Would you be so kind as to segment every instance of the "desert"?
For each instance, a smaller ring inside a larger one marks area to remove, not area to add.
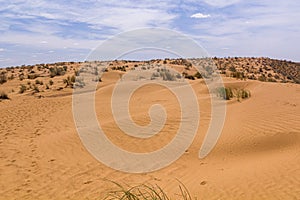
[[[245,57],[228,57],[226,58],[211,58],[216,67],[216,71],[222,78],[225,93],[219,93],[219,100],[226,103],[226,116],[221,135],[215,147],[205,158],[199,160],[198,153],[208,128],[211,117],[211,107],[210,94],[204,80],[212,78],[211,70],[204,67],[200,74],[187,59],[160,59],[145,61],[129,61],[125,60],[82,62],[63,62],[44,64],[28,65],[0,68],[0,158],[0,199],[102,199],[117,186],[114,182],[122,185],[126,188],[142,184],[157,185],[172,199],[182,199],[179,186],[181,183],[187,188],[192,199],[300,199],[300,104],[300,63],[267,58]],[[104,132],[111,142],[127,151],[137,153],[154,151],[163,147],[174,137],[180,125],[180,112],[176,98],[167,88],[153,84],[143,86],[133,94],[129,104],[130,112],[133,121],[141,126],[149,125],[150,121],[148,110],[154,104],[160,104],[165,108],[167,115],[166,121],[160,133],[150,138],[140,139],[125,135],[115,122],[111,108],[111,99],[114,87],[118,80],[127,81],[125,74],[131,71],[144,71],[145,77],[132,76],[135,82],[145,79],[160,80],[170,82],[178,80],[186,80],[194,90],[200,110],[199,124],[194,140],[181,157],[173,163],[157,171],[133,174],[115,170],[96,160],[84,146],[78,134],[74,120],[72,101],[74,87],[85,87],[85,81],[77,78],[85,67],[92,69],[99,77],[93,80],[98,84],[95,93],[95,104],[96,116]],[[98,71],[97,66],[101,64],[107,66],[106,70]],[[169,73],[168,69],[176,70],[176,74]],[[206,61],[194,59],[198,64]]]

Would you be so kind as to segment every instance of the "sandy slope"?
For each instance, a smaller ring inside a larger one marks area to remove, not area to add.
[[[116,171],[107,167],[96,160],[86,151],[77,134],[73,119],[72,108],[72,96],[59,96],[60,92],[49,97],[39,99],[31,96],[18,94],[12,95],[12,100],[0,102],[0,155],[1,159],[0,168],[0,199],[98,199],[110,188],[114,186],[105,179],[133,185],[146,182],[158,184],[172,196],[176,196],[178,183],[177,178],[189,188],[191,193],[199,199],[300,199],[300,193],[300,89],[300,85],[291,84],[267,83],[252,81],[244,81],[240,82],[228,80],[226,84],[232,87],[244,87],[251,90],[252,97],[241,102],[233,101],[228,103],[226,121],[222,135],[213,151],[206,158],[199,160],[198,153],[210,120],[210,103],[206,88],[197,81],[193,81],[193,86],[198,97],[201,110],[200,126],[196,138],[188,150],[181,158],[171,165],[157,172],[140,174],[128,174]],[[163,103],[168,113],[168,117],[166,125],[160,134],[147,141],[141,141],[122,134],[114,122],[109,108],[110,98],[113,86],[108,76],[96,94],[96,106],[98,119],[108,137],[116,144],[127,150],[137,152],[146,152],[161,148],[174,136],[174,132],[178,127],[179,110],[176,100],[170,92],[158,87],[146,87],[135,94],[131,102],[132,117],[140,126],[149,123],[148,108],[154,103]]]

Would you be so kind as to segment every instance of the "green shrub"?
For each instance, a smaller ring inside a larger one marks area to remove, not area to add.
[[[39,93],[40,91],[37,85],[35,84],[33,84],[33,89],[34,93]]]
[[[185,77],[186,79],[195,80],[195,77],[191,75],[185,75]]]
[[[198,79],[204,78],[202,76],[199,72],[195,72],[197,73],[193,76]]]
[[[83,88],[85,85],[83,78],[77,78],[75,82],[74,87],[76,87]]]
[[[258,80],[264,82],[266,81],[266,77],[262,75],[258,77]]]
[[[66,85],[65,87],[69,87],[73,88],[75,82],[75,78],[76,79],[74,75],[72,77],[68,76],[66,80],[65,78],[63,81]]]
[[[2,84],[6,82],[7,82],[7,76],[5,72],[1,72],[0,75],[0,84]]]
[[[27,89],[25,85],[21,84],[20,87],[19,92],[20,94],[24,93]]]
[[[241,89],[237,91],[237,98],[239,102],[240,98],[242,99],[246,99],[251,97],[251,94],[249,90]]]
[[[37,80],[36,79],[35,84],[39,85],[43,85],[43,82],[39,80]]]
[[[165,81],[172,81],[176,80],[175,76],[168,70],[164,69],[166,70],[160,71],[160,75],[163,79]]]
[[[217,96],[225,100],[229,100],[234,97],[233,93],[231,88],[223,87],[221,87],[217,89]]]
[[[54,84],[53,80],[49,80],[49,84],[52,86]]]
[[[66,72],[64,68],[62,67],[52,67],[50,68],[49,69],[50,73],[50,77],[52,78],[56,76],[61,76],[65,74]]]
[[[278,82],[273,78],[268,78],[267,81],[270,82]]]

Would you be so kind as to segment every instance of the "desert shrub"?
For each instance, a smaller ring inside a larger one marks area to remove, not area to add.
[[[262,75],[258,77],[258,80],[264,82],[266,81],[266,77]]]
[[[46,90],[50,89],[48,84],[45,85],[46,89]]]
[[[251,97],[251,94],[249,90],[241,89],[237,91],[237,98],[239,102],[240,98],[242,99],[246,99]]]
[[[1,72],[0,75],[0,84],[2,84],[6,82],[7,82],[7,76],[5,72]]]
[[[185,75],[185,77],[186,79],[195,80],[195,77],[191,75]]]
[[[172,81],[176,80],[175,76],[168,70],[164,69],[166,70],[161,71],[163,70],[160,71],[160,75],[163,79],[165,81]]]
[[[8,95],[4,92],[0,92],[0,99],[7,100],[5,99],[9,99]]]
[[[119,183],[113,182],[116,186],[116,189],[112,189],[112,190],[107,192],[106,196],[102,199],[109,200],[115,199],[118,200],[120,199],[125,200],[170,200],[170,198],[162,188],[157,185],[145,184],[143,184],[135,186],[123,186]],[[187,200],[192,200],[192,198],[188,189],[181,183],[180,182],[179,189],[178,199]]]
[[[25,92],[27,89],[25,85],[21,84],[19,90],[20,95],[21,94]]]
[[[83,88],[85,85],[83,78],[77,78],[75,81],[74,87],[76,87]]]
[[[232,67],[229,67],[229,71],[234,72],[236,72],[236,68],[234,66],[230,66]]]
[[[158,72],[154,72],[152,75],[153,79],[154,78],[160,77],[160,74]]]
[[[92,80],[95,82],[102,82],[102,81],[101,77],[97,77]]]
[[[35,73],[30,73],[27,75],[28,79],[34,79],[38,77]]]
[[[268,78],[267,81],[270,82],[278,82],[273,78]]]
[[[233,96],[233,92],[231,88],[223,87],[221,87],[217,89],[217,96],[225,100],[231,100],[229,99],[233,98],[234,94]]]
[[[40,91],[37,85],[35,84],[32,85],[32,86],[34,93],[39,93]]]
[[[13,80],[15,78],[13,74],[11,74],[8,78],[8,80]]]
[[[202,76],[198,71],[194,76],[195,78],[200,79],[202,78]]]
[[[39,85],[43,85],[43,82],[39,80],[37,80],[36,79],[35,84]]]
[[[67,85],[64,87],[69,87],[73,88],[75,82],[75,78],[76,79],[74,75],[71,77],[69,76],[65,79],[62,81]]]
[[[75,70],[74,74],[75,72],[75,76],[79,76],[80,74],[81,73],[77,70]]]
[[[63,67],[64,71],[66,72],[68,68],[66,65],[64,66]]]
[[[25,77],[23,73],[22,73],[20,74],[19,75],[19,80],[21,81],[25,79]]]
[[[245,77],[243,72],[233,72],[232,75],[233,78],[239,79],[243,80]]]
[[[53,85],[54,84],[53,80],[49,80],[49,85]]]
[[[64,68],[62,67],[52,67],[50,68],[49,69],[50,73],[50,77],[52,78],[56,76],[61,76],[65,74],[66,72]]]

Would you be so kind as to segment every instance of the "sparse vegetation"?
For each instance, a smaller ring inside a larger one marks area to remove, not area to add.
[[[251,97],[251,92],[249,90],[243,89],[233,89],[229,87],[219,87],[221,88],[217,88],[217,96],[224,100],[229,100],[235,97],[236,97],[239,102],[242,99],[246,99]]]
[[[40,91],[37,85],[35,84],[32,85],[32,86],[34,93],[39,93]]]
[[[35,73],[31,73],[27,75],[28,79],[34,79],[38,77]]]
[[[36,79],[35,84],[39,85],[43,85],[43,81],[37,80]]]
[[[169,200],[171,199],[165,191],[160,187],[158,185],[144,184],[139,185],[131,187],[132,186],[123,186],[119,183],[113,182],[116,186],[116,189],[112,189],[111,191],[107,192],[106,196],[102,199],[107,200],[159,200]],[[193,199],[190,194],[190,193],[186,187],[181,183],[180,182],[179,189],[178,199],[187,200],[191,200]]]
[[[199,79],[203,78],[201,74],[197,71],[195,75],[193,76],[198,79]]]
[[[225,87],[221,87],[217,89],[217,96],[225,100],[231,100],[229,99],[233,98],[233,93],[231,88]]]
[[[65,74],[66,72],[64,68],[62,67],[55,67],[57,66],[49,68],[50,73],[50,77],[52,78],[56,76],[61,76]]]
[[[64,87],[68,87],[73,88],[75,82],[75,78],[76,79],[74,75],[70,77],[69,75],[65,80],[64,78],[63,82],[67,85]]]
[[[7,76],[5,72],[1,72],[0,75],[0,84],[2,84],[6,82],[7,82]]]
[[[19,90],[20,95],[21,94],[25,92],[27,89],[25,85],[23,84],[21,84]]]
[[[236,96],[239,102],[240,98],[242,99],[246,99],[251,97],[251,94],[249,90],[241,89],[239,89],[238,91],[237,89]]]

